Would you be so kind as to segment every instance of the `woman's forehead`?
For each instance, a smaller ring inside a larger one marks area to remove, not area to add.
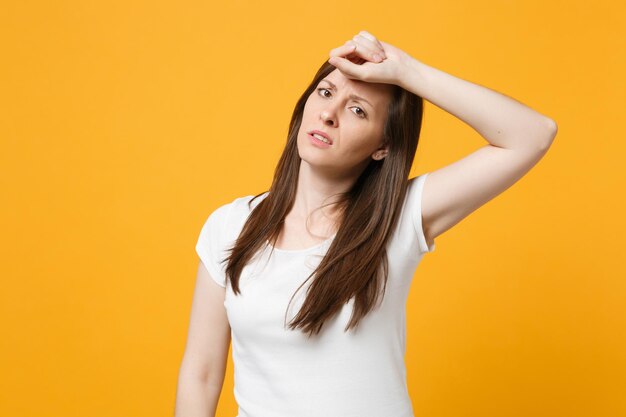
[[[391,86],[387,84],[377,83],[371,83],[359,80],[354,80],[349,78],[344,75],[337,69],[335,69],[320,81],[326,80],[330,81],[338,90],[349,89],[356,93],[365,97],[378,101],[391,96]]]

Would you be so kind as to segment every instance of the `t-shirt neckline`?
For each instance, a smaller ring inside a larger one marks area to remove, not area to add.
[[[307,253],[318,249],[332,241],[336,237],[336,233],[335,233],[324,241],[308,248],[300,249],[283,249],[274,247],[267,239],[266,243],[270,249],[277,252],[290,254]]]

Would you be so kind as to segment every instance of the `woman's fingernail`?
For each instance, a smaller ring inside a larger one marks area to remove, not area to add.
[[[376,61],[382,61],[382,57],[377,53],[376,52],[373,56]]]

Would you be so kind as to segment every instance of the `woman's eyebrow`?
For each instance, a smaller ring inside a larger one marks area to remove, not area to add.
[[[358,101],[362,101],[366,103],[371,107],[374,108],[374,106],[368,101],[364,98],[360,96],[354,94],[350,94],[349,97],[350,98]],[[321,81],[323,81],[329,84],[333,90],[337,90],[336,86],[330,81],[326,79],[322,79]]]

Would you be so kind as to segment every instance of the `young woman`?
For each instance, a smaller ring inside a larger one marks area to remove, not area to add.
[[[176,404],[176,417],[214,415],[223,384],[231,335],[235,373],[235,395],[239,408],[238,417],[410,417],[414,415],[406,387],[405,352],[405,304],[413,274],[422,257],[435,249],[434,239],[515,183],[543,157],[557,133],[555,121],[506,96],[428,66],[395,47],[364,31],[332,51],[294,108],[286,145],[268,192],[237,198],[213,211],[201,230],[196,249],[200,258],[186,349],[180,371]],[[488,144],[450,165],[408,180],[422,124],[423,98],[465,121],[487,140]]]

